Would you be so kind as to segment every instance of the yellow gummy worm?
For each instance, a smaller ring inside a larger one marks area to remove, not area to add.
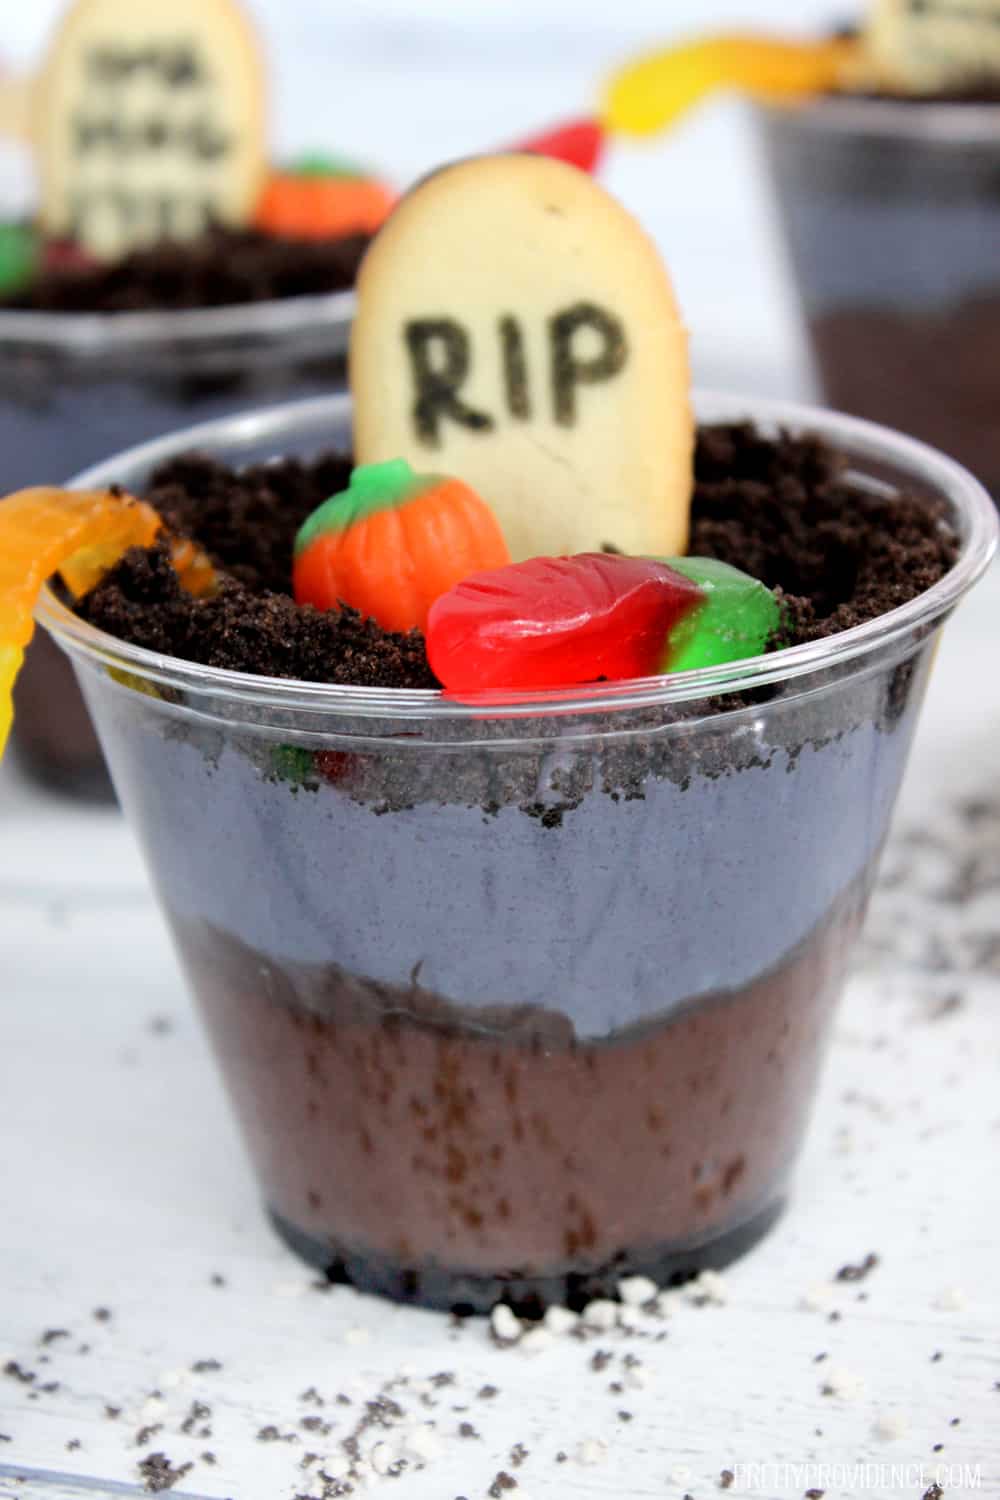
[[[616,72],[606,85],[601,113],[602,122],[608,130],[636,136],[648,135],[668,128],[713,91],[736,89],[761,100],[794,102],[839,86],[857,56],[857,43],[839,38],[818,42],[794,42],[751,34],[723,33],[650,54]]]
[[[33,611],[46,580],[58,570],[74,598],[83,595],[131,546],[150,547],[162,525],[153,508],[124,494],[39,488],[19,491],[0,501],[0,756],[4,750],[12,720],[12,689],[34,629]],[[210,562],[193,543],[178,539],[172,543],[172,560],[184,586],[197,595],[210,591],[216,578]]]

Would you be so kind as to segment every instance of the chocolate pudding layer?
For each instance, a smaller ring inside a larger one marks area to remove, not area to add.
[[[863,895],[859,886],[778,968],[735,992],[712,996],[587,1041],[565,1011],[529,1006],[462,1010],[423,991],[418,978],[404,989],[355,977],[333,965],[279,964],[205,924],[178,923],[177,938],[219,1055],[228,1060],[231,1092],[273,1216],[287,1238],[332,1277],[418,1303],[485,1310],[501,1296],[524,1312],[553,1301],[577,1306],[597,1295],[613,1295],[618,1277],[638,1271],[664,1283],[733,1254],[747,1225],[763,1227],[778,1204],[813,1094],[824,1033],[841,979],[843,950],[853,942]]]

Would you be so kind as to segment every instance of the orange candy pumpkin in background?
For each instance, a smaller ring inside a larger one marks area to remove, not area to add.
[[[347,490],[331,498],[308,518],[296,537],[293,575],[295,600],[329,610],[345,604],[376,620],[386,630],[425,629],[428,611],[435,600],[471,573],[506,565],[511,560],[500,526],[487,504],[462,481],[450,477],[416,475],[406,460],[400,459],[355,468]]]
[[[362,170],[330,157],[310,156],[289,168],[273,172],[266,182],[255,215],[256,227],[277,237],[304,240],[322,240],[357,234],[374,234],[385,220],[394,202],[394,195],[388,187]]]

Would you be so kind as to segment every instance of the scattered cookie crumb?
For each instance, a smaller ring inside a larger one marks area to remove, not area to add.
[[[880,1258],[875,1252],[869,1252],[860,1262],[853,1264],[849,1263],[842,1266],[836,1273],[835,1280],[841,1282],[855,1282],[863,1280],[880,1264]]]
[[[885,1441],[894,1441],[906,1436],[909,1430],[909,1424],[906,1418],[898,1413],[883,1413],[878,1416],[874,1425],[874,1430],[877,1437]]]
[[[410,1462],[425,1463],[431,1462],[440,1457],[444,1450],[441,1439],[429,1424],[420,1424],[403,1434],[400,1446],[400,1456]]]
[[[574,1455],[577,1463],[584,1466],[595,1466],[605,1462],[608,1454],[608,1444],[601,1438],[590,1438],[582,1441],[578,1444]]]
[[[843,1366],[828,1366],[826,1377],[821,1387],[821,1393],[825,1396],[829,1396],[848,1401],[856,1399],[864,1388],[864,1382],[862,1378]]]
[[[697,1306],[721,1306],[727,1304],[729,1297],[728,1286],[724,1277],[717,1271],[705,1269],[684,1288],[685,1295],[688,1301]]]
[[[618,1284],[618,1292],[623,1304],[634,1307],[641,1307],[651,1302],[656,1298],[659,1289],[654,1282],[646,1277],[637,1275],[621,1279]]]
[[[503,1346],[509,1346],[519,1341],[522,1334],[522,1326],[520,1321],[509,1307],[505,1304],[500,1303],[493,1307],[490,1316],[490,1321],[492,1336],[497,1343]]]
[[[160,1451],[148,1455],[138,1463],[138,1469],[146,1490],[153,1493],[170,1490],[189,1473],[193,1465],[187,1462],[175,1468],[168,1456]]]
[[[606,1332],[616,1327],[618,1323],[619,1313],[619,1305],[609,1299],[595,1299],[585,1306],[582,1313],[582,1320],[585,1327],[597,1331]]]
[[[398,1461],[394,1445],[387,1441],[379,1441],[373,1446],[369,1455],[369,1460],[372,1468],[377,1475],[384,1477],[392,1474]]]
[[[560,1337],[570,1333],[578,1327],[580,1320],[579,1315],[568,1308],[558,1305],[552,1305],[547,1309],[543,1319],[543,1326],[556,1337]]]

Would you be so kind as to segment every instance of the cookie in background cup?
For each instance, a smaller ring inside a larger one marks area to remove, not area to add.
[[[38,169],[42,228],[49,237],[72,239],[97,258],[114,258],[156,240],[195,238],[213,224],[240,225],[250,221],[266,171],[266,117],[263,61],[252,24],[234,0],[77,0],[60,25],[32,99],[32,130]]]

